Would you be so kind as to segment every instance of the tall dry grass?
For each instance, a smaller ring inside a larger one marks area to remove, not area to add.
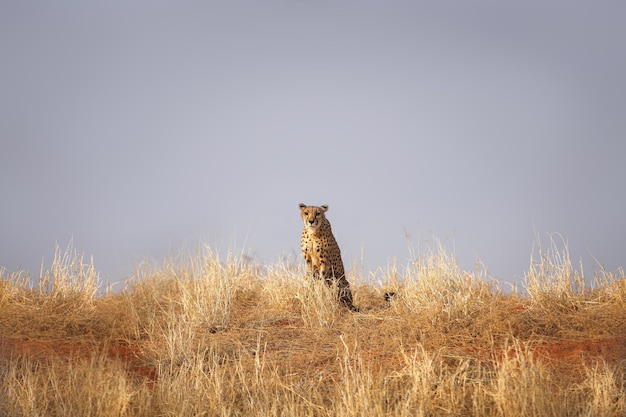
[[[592,289],[585,287],[582,272],[573,268],[566,251],[551,247],[532,259],[525,282],[525,293],[505,293],[484,271],[462,272],[452,255],[436,243],[416,255],[403,270],[393,265],[381,272],[378,285],[360,282],[353,285],[355,300],[362,313],[348,312],[333,301],[332,292],[322,284],[307,282],[302,265],[285,262],[261,266],[232,255],[222,262],[209,247],[161,264],[142,264],[120,292],[103,291],[93,263],[71,249],[57,252],[50,270],[42,271],[38,285],[30,287],[26,274],[3,271],[0,287],[0,415],[15,416],[373,416],[618,416],[626,414],[625,367],[626,349],[623,343],[609,352],[591,348],[577,356],[572,351],[575,342],[626,341],[626,332],[620,333],[626,321],[626,288],[623,271],[612,274],[603,270]],[[388,302],[384,292],[396,293]]]

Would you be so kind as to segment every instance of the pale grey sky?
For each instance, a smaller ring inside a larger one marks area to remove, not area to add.
[[[282,255],[299,254],[299,203],[331,205],[328,214],[347,263],[363,259],[366,271],[386,266],[393,257],[403,267],[409,258],[405,231],[411,234],[415,245],[434,236],[454,251],[461,267],[472,271],[477,257],[486,265],[491,275],[504,282],[520,281],[527,270],[536,233],[547,241],[547,233],[559,233],[567,240],[574,263],[582,258],[589,274],[598,269],[594,258],[610,271],[624,265],[626,242],[625,199],[626,111],[626,3],[615,1],[288,1],[5,1],[0,4],[0,193],[0,265],[12,271],[23,267],[37,277],[42,260],[48,268],[56,243],[63,247],[73,238],[75,249],[91,256],[104,281],[122,281],[143,258],[162,259],[170,253],[206,240],[222,253],[235,246],[262,262],[275,263]]]

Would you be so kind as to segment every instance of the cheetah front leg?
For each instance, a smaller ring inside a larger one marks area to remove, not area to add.
[[[317,279],[319,278],[319,274],[318,269],[314,264],[311,256],[307,252],[309,251],[305,251],[304,255],[306,266],[306,270],[308,275],[310,275],[313,279]]]
[[[324,280],[325,284],[330,287],[332,287],[335,281],[335,278],[333,273],[327,269],[326,264],[323,260],[320,265],[319,272],[319,278]]]
[[[320,274],[319,269],[315,268],[313,268],[311,272],[312,280],[315,281],[320,279]]]

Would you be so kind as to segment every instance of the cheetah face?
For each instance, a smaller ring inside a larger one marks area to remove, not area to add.
[[[302,203],[299,205],[301,212],[301,217],[304,223],[305,228],[314,233],[315,233],[325,218],[324,214],[328,209],[328,205],[325,204],[321,206],[308,206]]]

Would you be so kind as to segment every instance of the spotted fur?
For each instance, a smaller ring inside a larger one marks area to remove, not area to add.
[[[302,203],[299,205],[301,212],[301,217],[304,223],[304,227],[301,237],[301,246],[307,269],[314,279],[323,279],[327,285],[331,286],[336,282],[338,291],[337,295],[340,302],[352,311],[359,311],[354,305],[349,283],[346,278],[340,250],[332,232],[330,223],[324,215],[328,209],[328,205],[316,206],[308,206]]]

